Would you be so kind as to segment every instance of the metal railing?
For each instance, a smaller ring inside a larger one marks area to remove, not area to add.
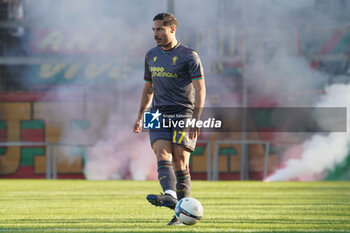
[[[219,172],[218,167],[218,162],[220,145],[225,144],[232,144],[230,145],[239,144],[262,144],[265,146],[264,163],[263,177],[266,178],[268,166],[268,160],[270,147],[270,143],[266,141],[250,140],[244,140],[246,141],[238,140],[219,140],[215,141],[214,150],[214,156],[212,161],[211,150],[212,145],[210,140],[198,140],[196,144],[206,144],[207,162],[207,180],[218,180],[218,176]],[[72,144],[61,142],[57,142],[53,143],[49,142],[0,142],[0,147],[21,146],[42,146],[46,147],[46,179],[57,179],[57,160],[58,158],[57,153],[57,149],[59,146],[78,147],[90,147],[93,145],[89,144],[80,145],[78,144]],[[241,174],[244,172],[241,166]],[[241,156],[241,160],[244,158]]]

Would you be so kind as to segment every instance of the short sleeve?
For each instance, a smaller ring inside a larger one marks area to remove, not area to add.
[[[148,52],[145,57],[145,61],[144,74],[144,79],[145,81],[152,82],[151,73],[149,69],[148,58]]]
[[[194,51],[193,51],[190,56],[189,63],[189,72],[191,80],[205,79],[204,78],[204,70],[199,57],[197,53]]]

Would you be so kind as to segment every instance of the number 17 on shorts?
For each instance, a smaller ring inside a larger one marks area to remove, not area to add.
[[[175,128],[172,132],[172,142],[173,144],[183,146],[191,151],[193,151],[195,147],[196,143],[196,139],[189,139],[188,132],[187,132],[180,130],[175,130]]]

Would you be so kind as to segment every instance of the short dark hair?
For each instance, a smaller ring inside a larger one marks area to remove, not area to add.
[[[163,26],[170,26],[175,25],[176,27],[178,23],[177,20],[173,14],[169,13],[160,13],[156,15],[153,19],[153,21],[158,20],[162,20],[163,22]]]

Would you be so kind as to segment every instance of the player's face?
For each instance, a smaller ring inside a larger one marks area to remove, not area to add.
[[[154,36],[154,38],[158,46],[162,46],[165,47],[169,44],[171,43],[174,38],[176,27],[174,26],[164,26],[162,20],[155,20],[152,28]]]

